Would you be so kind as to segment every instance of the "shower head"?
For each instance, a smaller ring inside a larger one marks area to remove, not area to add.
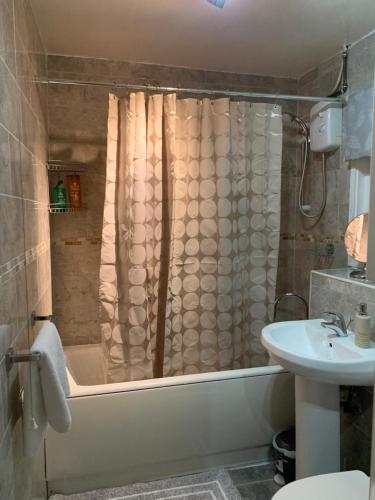
[[[294,114],[289,112],[285,112],[284,111],[283,116],[288,118],[291,124],[292,122],[297,123],[300,128],[303,135],[307,138],[309,137],[309,127],[307,123],[301,118]]]
[[[217,7],[222,8],[223,8],[226,0],[206,0],[210,3]]]

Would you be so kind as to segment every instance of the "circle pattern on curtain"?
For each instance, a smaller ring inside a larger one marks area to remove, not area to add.
[[[112,95],[108,125],[107,182],[103,229],[103,242],[100,279],[101,320],[104,343],[106,347],[111,380],[152,378],[157,335],[164,336],[163,375],[168,376],[261,366],[267,364],[267,356],[260,342],[260,333],[271,317],[275,292],[279,244],[282,134],[281,109],[274,105],[232,102],[228,99],[176,99],[175,95],[149,97],[147,121],[144,94],[136,93],[129,98],[123,137],[118,136],[119,118]],[[160,271],[165,253],[168,244],[167,288],[160,290]],[[165,317],[160,331],[160,293],[166,293]],[[119,208],[115,193],[120,189],[124,189],[123,206]],[[163,224],[170,225],[170,241],[163,241]],[[121,168],[126,174],[120,186],[118,172]],[[121,157],[121,142],[126,141],[126,155]],[[124,306],[123,320],[119,312],[119,304]],[[124,267],[119,274],[119,259]],[[169,215],[165,218],[165,205]]]

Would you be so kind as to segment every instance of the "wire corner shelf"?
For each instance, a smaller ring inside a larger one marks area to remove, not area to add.
[[[87,168],[87,165],[77,162],[68,162],[57,160],[52,160],[47,162],[47,167],[48,171],[53,172],[65,172],[82,173],[86,172]]]
[[[87,210],[87,206],[77,207],[72,207],[68,206],[64,208],[58,207],[50,204],[49,209],[49,213],[54,214],[66,214],[70,213],[81,212]]]

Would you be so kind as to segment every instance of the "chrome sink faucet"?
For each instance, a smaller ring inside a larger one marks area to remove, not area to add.
[[[334,331],[338,337],[344,337],[348,336],[347,326],[344,318],[342,314],[328,311],[322,314],[330,317],[330,321],[323,321],[321,324],[322,327],[330,329]]]

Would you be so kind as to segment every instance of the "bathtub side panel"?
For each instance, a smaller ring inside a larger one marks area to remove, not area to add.
[[[50,430],[46,439],[47,477],[51,492],[69,493],[91,488],[104,487],[207,469],[213,466],[239,463],[265,459],[274,433],[294,424],[294,393],[293,376],[287,373],[268,375],[126,392],[73,398],[69,400],[73,421],[72,430],[67,434],[59,434]]]

